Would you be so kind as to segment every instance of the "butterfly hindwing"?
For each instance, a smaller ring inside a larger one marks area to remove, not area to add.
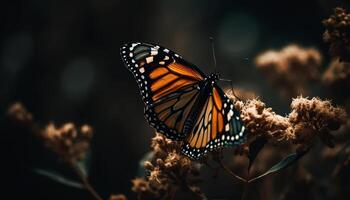
[[[165,135],[170,139],[181,140],[187,136],[186,131],[186,122],[194,105],[198,99],[198,89],[196,85],[190,85],[186,86],[180,90],[172,93],[166,97],[157,102],[152,106],[146,107],[145,112],[145,117],[152,127],[156,128],[157,131]]]
[[[224,147],[231,147],[242,143],[245,139],[244,126],[240,119],[239,112],[234,107],[232,102],[218,86],[214,86],[212,92],[208,97],[205,104],[198,117],[191,134],[187,138],[182,147],[182,152],[193,159],[199,159],[211,151]]]
[[[187,135],[183,134],[184,123],[198,95],[198,84],[206,76],[195,66],[185,61],[177,54],[165,48],[155,45],[143,43],[132,43],[124,45],[121,49],[121,56],[128,69],[132,72],[138,84],[142,98],[145,104],[145,116],[151,126],[168,137],[177,140],[182,139]]]

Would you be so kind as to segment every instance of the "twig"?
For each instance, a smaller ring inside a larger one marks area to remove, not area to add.
[[[240,180],[242,182],[246,182],[248,181],[236,174],[227,167],[222,161],[223,160],[221,160],[216,161],[220,164],[221,168],[222,168],[229,174],[236,179]]]
[[[76,164],[77,163],[71,162],[70,164],[73,169],[79,177],[81,180],[84,187],[94,198],[94,199],[99,200],[103,200],[103,199],[96,191],[92,186],[89,181],[87,177],[86,176]]]
[[[203,194],[200,194],[194,191],[193,190],[191,187],[186,184],[183,184],[183,187],[187,190],[197,199],[205,200],[209,199]]]

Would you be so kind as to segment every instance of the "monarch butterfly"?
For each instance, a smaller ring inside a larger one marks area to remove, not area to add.
[[[233,103],[216,83],[219,79],[219,73],[214,73],[207,76],[194,65],[186,61],[179,55],[165,48],[155,45],[143,43],[132,43],[123,45],[120,50],[122,59],[127,68],[132,72],[138,84],[143,101],[145,105],[144,115],[149,124],[159,132],[173,140],[183,141],[182,148],[182,153],[193,159],[200,159],[209,152],[224,147],[231,147],[242,143],[245,138],[245,128],[240,118],[240,114],[234,107]]]

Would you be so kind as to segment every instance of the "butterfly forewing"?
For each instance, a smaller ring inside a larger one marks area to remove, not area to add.
[[[168,137],[177,140],[184,138],[183,129],[186,119],[190,111],[198,96],[198,85],[200,81],[204,79],[205,75],[195,66],[185,61],[177,54],[165,48],[155,45],[140,43],[125,44],[121,49],[121,55],[123,60],[127,67],[132,73],[137,81],[145,106],[145,116],[151,126]]]

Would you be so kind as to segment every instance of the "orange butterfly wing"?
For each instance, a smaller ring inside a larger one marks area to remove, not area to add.
[[[205,94],[205,97],[199,95],[201,91],[201,86],[206,76],[195,66],[187,62],[174,52],[159,46],[142,43],[133,43],[125,45],[121,49],[121,55],[125,64],[134,76],[138,84],[145,106],[145,116],[151,126],[171,139],[184,141],[182,152],[186,155],[194,159],[200,159],[210,151],[224,147],[230,147],[242,143],[246,137],[244,130],[245,128],[240,119],[239,112],[235,110],[232,102],[215,83],[210,94]],[[197,102],[205,102],[204,106],[197,112],[194,108]],[[195,112],[196,116],[189,116]]]
[[[185,122],[193,105],[196,101],[198,97],[198,83],[204,79],[205,75],[195,66],[183,60],[180,56],[169,50],[159,46],[142,43],[125,44],[121,49],[121,55],[123,60],[127,67],[132,73],[137,81],[145,106],[145,116],[149,123],[153,127],[159,132],[163,133],[169,138],[178,140],[187,136],[183,133]]]
[[[231,147],[242,143],[245,139],[246,134],[244,132],[245,128],[239,117],[239,112],[234,107],[232,102],[218,86],[214,86],[212,91],[198,117],[192,132],[187,138],[183,146],[182,151],[184,154],[194,159],[200,159],[209,152],[224,147]]]

